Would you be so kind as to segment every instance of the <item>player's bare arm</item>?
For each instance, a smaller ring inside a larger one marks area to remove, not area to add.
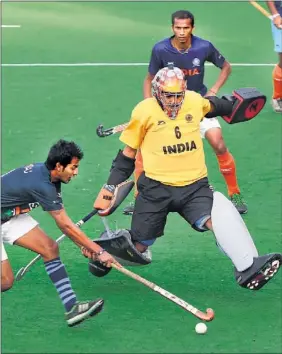
[[[154,75],[153,75],[148,72],[144,80],[143,87],[143,95],[144,99],[152,97],[151,88],[151,84],[154,77]]]
[[[49,212],[54,219],[57,225],[61,230],[65,234],[76,244],[80,247],[84,247],[90,252],[98,255],[102,255],[104,250],[100,246],[93,242],[83,233],[81,229],[75,225],[66,213],[65,208],[60,210],[52,211]],[[108,257],[109,259],[104,262],[112,261],[111,262],[115,261],[109,254]]]
[[[274,15],[279,14],[276,8],[274,1],[266,1],[268,7],[272,15]]]
[[[217,95],[217,94],[220,89],[225,83],[230,75],[232,70],[230,63],[227,61],[225,61],[221,70],[218,78],[216,82],[210,89],[207,93],[207,96]]]

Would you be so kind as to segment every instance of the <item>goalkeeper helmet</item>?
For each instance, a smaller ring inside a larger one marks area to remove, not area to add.
[[[153,95],[157,100],[163,110],[170,119],[175,119],[182,105],[184,99],[186,87],[186,83],[183,72],[178,68],[171,65],[167,67],[163,68],[157,72],[152,82],[152,89]]]

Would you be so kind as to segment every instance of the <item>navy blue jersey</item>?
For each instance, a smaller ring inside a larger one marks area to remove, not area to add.
[[[173,37],[167,38],[157,43],[153,47],[148,71],[151,75],[155,75],[159,70],[168,65],[168,63],[172,63],[183,71],[187,84],[187,89],[190,90],[195,91],[203,95],[207,92],[207,89],[203,82],[205,69],[204,65],[205,61],[213,63],[217,67],[221,69],[225,61],[225,59],[213,45],[213,44],[206,40],[192,35],[191,47],[184,53],[182,53],[172,46],[171,41]]]
[[[46,211],[59,210],[63,208],[63,204],[61,194],[61,182],[51,182],[50,176],[50,172],[44,163],[37,163],[15,169],[1,176],[1,221],[6,221],[16,215],[28,212],[35,207],[41,206]]]
[[[276,9],[277,9],[278,13],[282,16],[282,1],[274,1]]]

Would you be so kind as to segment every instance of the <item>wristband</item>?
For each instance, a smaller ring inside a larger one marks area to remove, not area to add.
[[[95,256],[98,256],[102,255],[105,251],[105,249],[103,249],[95,254],[97,255]]]

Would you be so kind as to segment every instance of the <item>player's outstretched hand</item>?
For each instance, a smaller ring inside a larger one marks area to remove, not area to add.
[[[108,252],[104,251],[101,255],[97,256],[98,255],[88,250],[84,247],[83,248],[82,246],[81,251],[84,257],[91,259],[95,261],[98,261],[107,267],[111,267],[111,263],[115,263],[116,265],[121,267],[121,265],[115,260],[113,256],[111,256]]]
[[[274,25],[279,29],[282,29],[282,17],[280,16],[278,16],[274,18],[273,21]]]
[[[114,263],[118,266],[122,266],[115,260],[113,256],[108,253],[109,252],[104,251],[102,254],[97,257],[97,260],[107,267],[111,267],[111,264]]]

